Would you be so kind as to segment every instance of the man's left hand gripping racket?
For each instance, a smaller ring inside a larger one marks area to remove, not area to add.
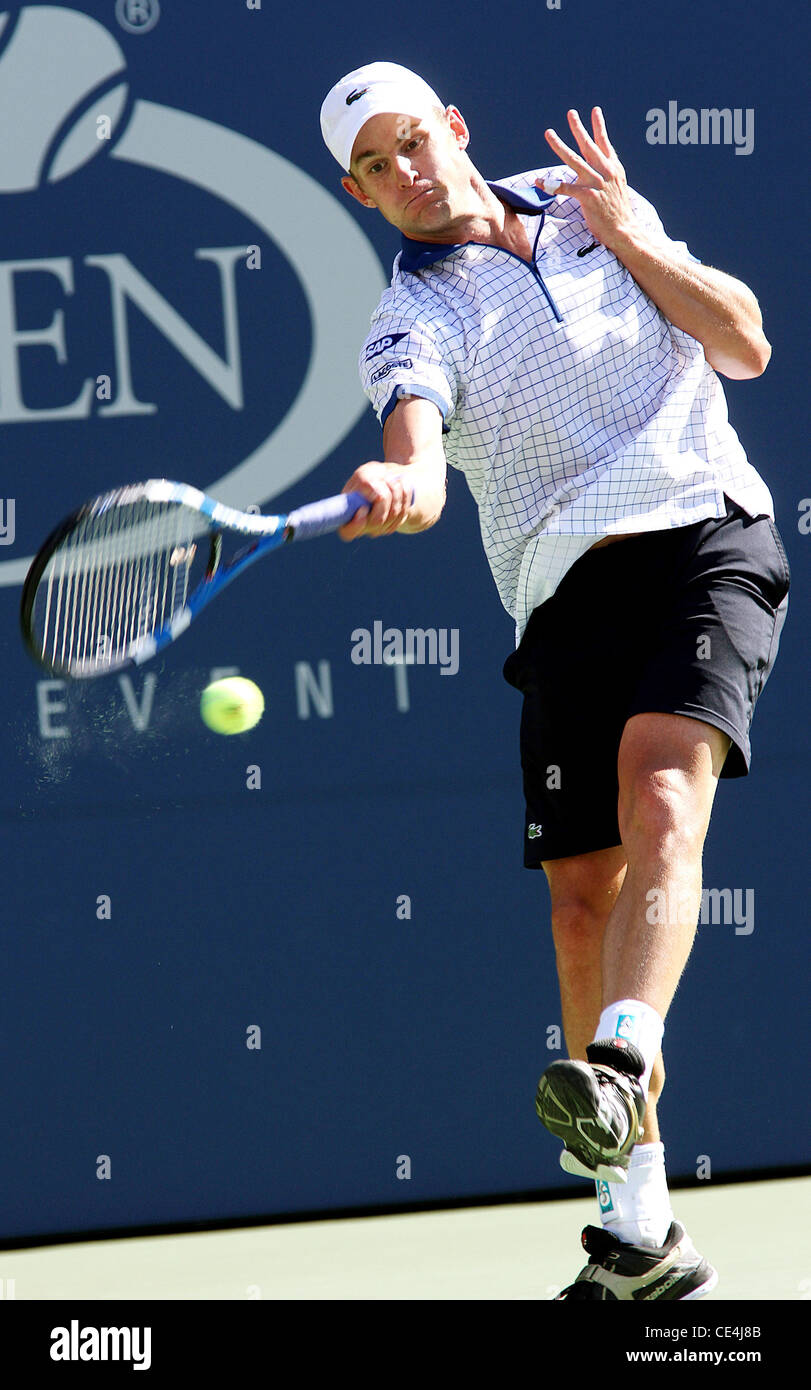
[[[215,501],[194,487],[165,480],[152,480],[95,497],[63,521],[51,534],[34,559],[24,583],[21,605],[21,623],[25,643],[33,658],[50,673],[74,679],[95,677],[148,661],[180,635],[203,608],[249,564],[291,540],[307,539],[333,532],[352,518],[360,507],[371,503],[359,493],[347,493],[306,505],[286,515],[269,517],[244,513]],[[226,563],[223,559],[223,533],[252,538]]]

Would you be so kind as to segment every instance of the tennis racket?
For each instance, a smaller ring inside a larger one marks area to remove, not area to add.
[[[262,516],[245,513],[222,504],[193,487],[163,479],[127,486],[92,499],[64,520],[47,539],[32,562],[23,587],[20,616],[24,642],[33,659],[49,673],[73,679],[93,678],[146,662],[178,638],[220,591],[257,559],[289,542],[325,535],[345,524],[369,500],[358,493],[343,494],[306,505],[284,516]],[[223,552],[225,534],[251,538],[226,562]]]

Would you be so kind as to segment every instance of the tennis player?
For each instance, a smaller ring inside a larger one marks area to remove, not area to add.
[[[541,1079],[535,1104],[543,1124],[563,1142],[562,1168],[596,1181],[601,1223],[582,1232],[589,1263],[559,1298],[694,1299],[714,1288],[717,1274],[672,1215],[656,1109],[665,1078],[661,1049],[665,1019],[692,945],[700,910],[702,851],[719,778],[747,775],[753,709],[773,664],[786,612],[790,575],[770,495],[730,425],[720,378],[757,378],[771,357],[756,298],[743,283],[703,264],[666,233],[654,208],[629,186],[598,107],[589,133],[574,110],[567,114],[573,145],[546,130],[555,163],[490,183],[468,157],[469,127],[419,76],[395,64],[376,62],[343,76],[323,101],[320,127],[350,196],[401,231],[401,247],[360,354],[360,377],[383,428],[383,460],[364,463],[345,484],[370,502],[341,532],[345,540],[424,531],[437,521],[445,502],[446,462],[463,471],[479,508],[483,543],[501,599],[516,623],[516,646],[504,665],[505,679],[522,693],[521,750],[525,797],[524,864],[547,875],[568,1060],[553,1063]]]

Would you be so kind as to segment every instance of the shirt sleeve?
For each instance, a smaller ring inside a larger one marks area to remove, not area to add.
[[[438,319],[418,318],[387,311],[375,315],[359,356],[359,369],[363,390],[370,400],[381,427],[400,397],[410,395],[421,396],[434,402],[442,414],[444,434],[449,431],[449,422],[457,408],[458,374],[454,359],[454,331],[451,325]]]
[[[672,240],[667,234],[655,208],[634,189],[629,188],[628,191],[633,209],[645,231],[653,241],[668,247],[681,258],[701,264],[699,258],[692,254],[685,242]]]

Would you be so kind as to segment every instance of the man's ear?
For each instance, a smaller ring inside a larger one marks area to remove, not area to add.
[[[466,149],[470,138],[469,130],[460,111],[454,106],[449,106],[445,112],[445,119],[451,133],[451,137],[460,149]]]
[[[378,205],[365,194],[357,183],[352,175],[348,175],[341,178],[340,182],[345,191],[359,202],[365,207],[370,208],[374,208]]]

